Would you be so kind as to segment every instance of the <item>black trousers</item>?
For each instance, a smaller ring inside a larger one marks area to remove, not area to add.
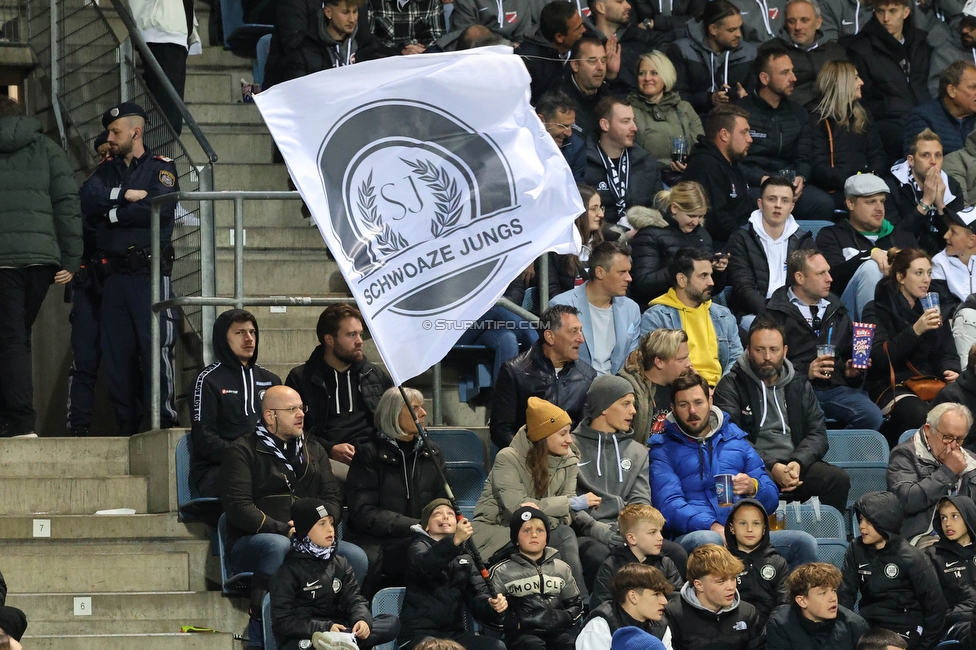
[[[188,53],[187,47],[170,43],[148,43],[148,47],[160,65],[165,75],[173,85],[181,101],[184,97],[186,74],[186,64]],[[163,114],[174,130],[176,134],[180,136],[183,124],[182,115],[178,106],[165,91],[162,83],[149,67],[145,64],[144,79],[147,87],[159,106]]]
[[[802,469],[800,479],[803,484],[790,492],[781,492],[780,497],[787,501],[805,501],[813,496],[817,496],[823,504],[832,506],[842,513],[846,511],[848,495],[850,488],[850,478],[845,470],[821,461],[818,461]]]
[[[570,631],[543,636],[530,633],[515,633],[506,635],[506,645],[508,650],[575,650],[575,640],[578,632],[575,628]]]

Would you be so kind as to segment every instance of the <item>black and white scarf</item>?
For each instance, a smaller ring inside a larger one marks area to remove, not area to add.
[[[336,549],[338,540],[334,540],[332,545],[328,547],[322,547],[312,542],[308,536],[299,539],[296,535],[291,541],[293,550],[298,552],[307,554],[322,560],[328,560],[332,555]]]
[[[623,216],[625,213],[627,205],[626,197],[629,180],[629,150],[625,149],[618,160],[618,164],[614,165],[613,161],[608,157],[601,147],[597,147],[606,170],[608,184],[614,197],[618,215]]]
[[[267,430],[263,422],[258,424],[255,431],[257,437],[285,466],[292,475],[297,477],[297,474],[291,462],[284,454],[272,436]],[[300,436],[294,439],[295,448],[293,458],[300,465],[304,464],[304,437]]]

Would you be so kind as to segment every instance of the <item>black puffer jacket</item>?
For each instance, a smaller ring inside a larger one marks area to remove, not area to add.
[[[583,418],[587,391],[596,374],[592,367],[580,360],[566,363],[557,377],[552,363],[543,352],[543,339],[517,357],[502,364],[493,393],[491,415],[489,426],[492,442],[501,449],[508,446],[519,429],[525,425],[527,399],[531,396],[542,398],[564,409],[572,417],[574,429]]]
[[[767,619],[776,607],[786,603],[788,599],[785,587],[785,580],[790,571],[789,565],[770,542],[768,525],[765,525],[760,544],[751,551],[744,551],[735,543],[728,543],[728,550],[744,564],[744,570],[737,575],[738,592],[743,601],[751,604],[756,608],[761,625],[765,625]],[[757,508],[767,522],[768,514],[760,502],[754,499],[744,499],[736,503],[727,520],[725,536],[727,540],[734,540],[734,519],[737,511],[746,504]]]
[[[869,120],[863,133],[855,133],[848,125],[840,125],[831,119],[821,120],[815,113],[809,133],[811,144],[809,151],[812,174],[811,182],[816,186],[828,192],[842,192],[847,178],[859,172],[867,171],[883,178],[887,170],[887,159],[878,129],[873,120]]]
[[[592,607],[589,615],[584,622],[584,629],[593,619],[603,619],[607,623],[611,635],[621,627],[637,627],[663,641],[664,637],[668,630],[666,618],[662,617],[658,622],[649,620],[642,622],[638,621],[632,617],[618,605],[610,600],[608,600],[597,607]],[[583,632],[580,637],[581,641],[587,632]],[[581,648],[590,646],[581,644]]]
[[[804,617],[796,604],[785,604],[776,608],[770,616],[766,625],[766,650],[855,650],[859,638],[871,628],[861,616],[842,606],[838,606],[837,614],[835,619],[817,623]]]
[[[302,498],[316,498],[328,502],[338,512],[341,508],[339,490],[325,449],[311,437],[304,437],[304,447],[301,460],[293,462],[294,473],[290,472],[281,460],[258,439],[256,433],[250,433],[231,443],[225,451],[219,477],[219,493],[227,517],[228,551],[241,536],[263,533],[289,534],[292,503]],[[286,457],[291,457],[295,442],[291,441],[283,452]],[[267,433],[263,423],[257,426]]]
[[[363,427],[355,431],[338,429],[333,423],[338,409],[335,392],[329,385],[335,386],[335,380],[327,381],[326,374],[338,376],[337,372],[324,361],[324,347],[320,344],[312,352],[305,364],[292,368],[284,383],[298,392],[309,409],[305,418],[305,430],[316,437],[329,452],[337,443],[350,443],[357,447],[369,440],[375,430],[373,421],[376,408],[384,392],[394,384],[382,369],[365,359],[351,366],[347,372],[346,379],[349,385],[344,387],[343,391],[349,390],[364,413]]]
[[[489,579],[492,591],[506,595],[509,605],[504,616],[504,627],[507,633],[515,635],[523,633],[547,635],[569,631],[579,621],[582,611],[580,594],[569,566],[559,558],[556,549],[547,546],[541,559],[534,561],[515,551],[506,559],[492,567]]]
[[[235,318],[243,314],[243,310],[228,310],[218,316],[213,326],[212,343],[216,360],[198,375],[194,388],[191,432],[192,448],[192,462],[190,472],[190,484],[197,489],[199,496],[212,497],[217,495],[217,478],[225,449],[236,439],[253,432],[261,417],[261,403],[265,392],[269,387],[281,384],[280,377],[258,365],[259,335],[258,324],[254,322],[255,336],[254,351],[247,364],[243,366],[230,347],[226,336]]]
[[[435,542],[419,525],[413,528],[413,538],[407,552],[406,563],[406,592],[400,615],[401,630],[398,642],[401,646],[409,642],[408,648],[426,636],[440,637],[464,631],[462,606],[467,606],[479,621],[494,623],[501,621],[489,604],[488,599],[494,596],[463,546],[454,545],[453,536]]]
[[[770,280],[768,259],[760,237],[757,233],[753,222],[733,232],[728,243],[728,251],[730,255],[728,270],[731,276],[732,292],[732,312],[740,319],[747,314],[761,314],[766,308]],[[810,233],[798,228],[787,240],[787,257],[797,250],[815,248],[815,241]]]
[[[972,412],[976,413],[976,376],[968,368],[963,370],[955,382],[948,383],[929,404],[933,407],[942,403],[950,402],[963,404]],[[965,441],[964,447],[971,451],[976,451],[976,422],[975,420]],[[976,528],[973,533],[976,534]]]
[[[364,444],[357,450],[349,470],[345,486],[346,504],[349,510],[349,526],[346,536],[350,542],[357,544],[374,544],[388,538],[410,538],[412,525],[418,524],[423,508],[435,498],[446,497],[442,476],[445,471],[443,456],[438,448],[432,444],[433,455],[422,445],[419,436],[405,453],[403,446],[379,430],[372,440]]]
[[[368,602],[361,594],[354,573],[346,559],[334,553],[327,561],[304,553],[290,551],[271,581],[271,605],[272,627],[278,647],[283,647],[290,640],[307,640],[316,632],[328,632],[334,623],[350,628],[358,621],[364,621],[372,628],[373,622]]]
[[[946,602],[932,564],[922,551],[915,548],[897,534],[902,525],[902,510],[896,496],[889,492],[874,492],[862,496],[855,505],[855,515],[865,517],[887,541],[881,550],[864,544],[858,537],[850,544],[845,555],[842,572],[843,579],[838,592],[838,603],[851,610],[860,593],[859,613],[871,625],[901,632],[921,628],[921,638],[917,646],[920,650],[929,650],[938,643],[946,611]]]
[[[811,116],[803,106],[788,99],[783,99],[778,107],[774,108],[755,91],[736,103],[749,112],[748,122],[753,140],[747,156],[740,163],[750,184],[759,187],[763,176],[774,174],[785,168],[793,168],[798,176],[809,178],[811,174],[809,149],[811,144],[809,128]]]
[[[793,71],[796,77],[794,89],[790,99],[800,106],[806,106],[815,99],[819,101],[819,94],[816,88],[816,77],[826,62],[836,60],[847,61],[847,51],[835,40],[829,40],[822,32],[818,31],[814,43],[806,48],[797,45],[787,36],[785,27],[780,33],[785,35],[773,39],[760,46],[760,51],[764,48],[782,48],[787,50],[793,65]]]
[[[752,605],[741,600],[737,593],[732,605],[716,613],[703,607],[697,597],[692,583],[686,582],[680,593],[680,597],[670,602],[665,609],[665,616],[672,633],[672,647],[676,650],[752,650],[762,647],[763,631],[756,608]]]
[[[709,201],[709,210],[705,216],[705,226],[713,240],[713,247],[717,250],[724,250],[726,242],[734,231],[746,224],[755,206],[749,195],[749,183],[741,163],[731,163],[725,158],[716,145],[703,136],[699,137],[689,156],[687,168],[682,176],[682,180],[699,182],[704,189]]]
[[[629,180],[626,193],[626,204],[628,208],[634,206],[652,206],[655,194],[663,188],[660,163],[640,146],[636,144],[629,148]],[[585,182],[596,189],[601,197],[605,212],[605,221],[609,224],[616,224],[623,215],[619,214],[613,193],[608,182],[608,172],[603,162],[597,141],[596,132],[587,144]]]
[[[924,550],[932,561],[949,609],[944,625],[946,629],[959,622],[968,621],[976,604],[976,546],[971,542],[965,546],[946,537],[944,528],[939,515],[939,507],[945,501],[949,501],[958,509],[967,529],[971,541],[976,533],[976,505],[968,496],[947,496],[940,500],[933,517],[933,527],[939,536],[939,541]],[[956,530],[960,529],[957,523]]]
[[[922,375],[934,375],[941,378],[945,370],[960,372],[960,361],[956,352],[949,324],[945,320],[940,328],[927,331],[919,337],[912,327],[922,315],[921,301],[917,300],[914,308],[910,307],[907,300],[891,282],[883,281],[878,284],[874,300],[866,306],[862,315],[862,321],[876,324],[866,388],[872,399],[876,399],[891,386],[889,360],[895,374],[895,383],[899,384],[915,375],[907,366],[910,361]],[[886,354],[884,347],[886,343],[888,349]]]
[[[853,228],[846,219],[820,230],[817,236],[817,246],[829,264],[832,281],[831,289],[836,295],[841,295],[860,265],[870,258],[871,251],[875,248],[887,250],[893,247],[904,248],[914,248],[919,246],[915,238],[908,232],[897,227],[891,233],[872,242]],[[850,254],[846,251],[858,251]]]
[[[590,609],[595,610],[612,600],[610,589],[610,582],[619,569],[627,564],[638,563],[638,559],[628,546],[619,546],[612,549],[608,557],[601,565],[594,580],[593,587],[590,598]],[[648,555],[642,563],[658,569],[676,589],[668,599],[676,598],[680,589],[684,585],[684,580],[673,561],[665,555]]]
[[[855,64],[864,83],[861,102],[875,118],[889,161],[897,160],[901,156],[903,131],[908,114],[914,107],[930,98],[927,85],[930,66],[931,48],[926,42],[926,33],[914,27],[913,15],[909,15],[904,24],[904,45],[891,36],[874,16],[864,26],[847,44],[850,61]]]
[[[701,223],[688,233],[682,231],[669,214],[663,215],[655,209],[637,207],[628,210],[628,220],[637,231],[629,243],[632,250],[632,280],[627,294],[645,311],[650,301],[666,293],[671,288],[667,267],[671,257],[677,249],[688,247],[712,253],[712,237]],[[725,288],[727,271],[713,272],[714,287],[711,294],[716,295]]]

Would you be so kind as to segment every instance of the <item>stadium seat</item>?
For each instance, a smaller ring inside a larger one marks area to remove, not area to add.
[[[222,504],[218,498],[197,497],[190,483],[189,474],[192,457],[192,443],[190,434],[186,434],[177,443],[175,454],[175,462],[179,521],[186,523],[201,521],[212,521],[222,510]]]
[[[270,592],[264,596],[262,603],[262,625],[264,644],[264,650],[276,650],[276,642],[273,634],[270,601]]]
[[[834,225],[833,221],[825,220],[797,220],[797,224],[800,229],[810,232],[813,238],[816,239],[817,235],[822,228]]]
[[[447,464],[447,478],[459,507],[464,515],[470,519],[473,514],[473,510],[484,487],[486,476],[482,463],[473,461],[456,461]]]
[[[786,508],[785,526],[787,530],[801,530],[809,533],[818,540],[834,540],[846,542],[847,538],[844,522],[844,515],[833,507],[820,504],[819,509],[819,518],[813,504],[808,501],[799,505],[799,514],[795,503],[787,503]]]
[[[373,597],[371,605],[371,613],[374,617],[381,614],[390,614],[394,616],[399,617],[405,593],[405,587],[388,587],[380,590]],[[396,641],[391,642],[374,647],[374,650],[396,650]]]
[[[460,401],[467,403],[477,398],[483,391],[492,388],[492,367],[494,359],[493,351],[482,345],[455,345],[442,362],[458,369],[458,394]]]
[[[427,428],[431,440],[442,452],[445,462],[449,464],[458,461],[467,461],[484,463],[484,446],[480,437],[475,433],[467,429],[445,428]]]
[[[818,548],[817,549],[817,557],[819,561],[832,564],[838,568],[842,568],[844,557],[849,543],[845,541],[834,539],[817,539]]]
[[[898,444],[902,444],[907,441],[910,437],[916,433],[917,429],[911,429],[907,430],[901,434],[898,440]]]
[[[218,523],[218,544],[223,594],[227,596],[248,596],[250,591],[250,580],[253,575],[252,572],[233,573],[229,560],[228,552],[225,546],[227,536],[226,531],[226,514],[221,514]]]
[[[220,0],[220,5],[224,43],[224,48],[242,56],[254,57],[256,50],[256,45],[262,36],[271,34],[274,26],[267,24],[244,24],[244,15],[241,0]]]
[[[834,464],[846,470],[850,478],[851,483],[847,504],[850,508],[863,495],[872,492],[887,490],[886,476],[887,462],[839,462]]]
[[[888,462],[889,448],[886,439],[878,432],[871,430],[852,430],[827,430],[829,448],[823,459],[826,462],[833,464],[848,462]]]

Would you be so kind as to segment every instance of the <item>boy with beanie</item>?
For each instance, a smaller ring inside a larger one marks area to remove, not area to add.
[[[673,586],[659,570],[650,566],[633,563],[621,568],[613,577],[610,584],[611,599],[592,610],[582,630],[576,640],[576,650],[610,650],[612,634],[622,627],[633,626],[650,633],[662,640],[666,646],[670,648],[671,634],[663,615]]]
[[[501,615],[508,607],[505,595],[492,593],[465,547],[473,532],[471,523],[463,518],[459,521],[449,499],[439,498],[430,502],[423,510],[420,524],[413,526],[414,537],[407,551],[406,591],[400,615],[401,627],[398,643],[401,650],[409,650],[427,638],[451,639],[457,641],[468,650],[505,650],[503,644],[498,640],[476,635],[465,630],[462,609],[465,604],[479,621],[490,624],[501,623]]]
[[[278,648],[282,650],[295,650],[309,648],[309,641],[317,648],[329,647],[325,633],[351,633],[360,648],[364,649],[395,640],[400,627],[398,618],[388,615],[371,616],[368,602],[361,594],[354,574],[346,559],[335,554],[338,543],[334,528],[338,513],[335,503],[306,498],[294,502],[291,512],[295,531],[291,539],[292,548],[271,581],[271,613],[274,633]]]
[[[579,550],[587,588],[592,590],[597,572],[610,553],[611,547],[625,545],[618,530],[617,517],[626,504],[651,504],[651,497],[648,468],[649,460],[646,447],[634,441],[631,424],[636,413],[634,389],[626,379],[618,376],[602,375],[593,380],[587,394],[587,416],[573,432],[574,440],[580,451],[580,463],[577,481],[577,493],[595,493],[601,500],[599,505],[581,510],[574,515],[574,527],[579,537]],[[678,543],[666,542],[663,552],[683,566],[687,555]]]
[[[948,606],[948,612],[944,625],[946,632],[954,624],[970,620],[976,601],[976,542],[976,505],[970,497],[957,495],[944,497],[937,504],[933,520],[933,527],[939,537],[936,543],[926,548],[925,552],[932,561]]]
[[[610,650],[665,650],[666,646],[657,638],[639,628],[627,626],[619,629],[613,633]]]
[[[789,565],[770,542],[767,511],[758,500],[746,498],[735,504],[726,523],[725,535],[727,547],[732,554],[743,562],[744,570],[737,575],[737,587],[740,598],[757,608],[761,625],[765,625],[767,619],[775,607],[786,602],[784,583],[789,573]]]
[[[862,496],[854,506],[860,534],[848,547],[843,564],[843,579],[838,593],[840,605],[852,609],[860,592],[859,613],[870,625],[890,629],[908,640],[908,650],[929,650],[935,647],[940,639],[947,607],[934,567],[922,551],[912,546],[897,533],[902,529],[903,511],[898,498],[890,492],[873,492]]]
[[[611,580],[625,565],[636,563],[653,567],[662,573],[667,581],[674,587],[674,597],[685,582],[673,561],[661,553],[665,542],[662,532],[666,521],[657,509],[649,505],[636,503],[625,506],[617,518],[619,531],[624,542],[624,546],[615,546],[598,570],[591,594],[590,604],[591,612],[607,601],[612,600]]]
[[[510,536],[515,549],[508,558],[493,567],[489,579],[494,592],[506,595],[508,603],[504,621],[505,641],[508,650],[568,650],[573,648],[578,629],[577,625],[582,609],[580,594],[569,565],[556,557],[558,551],[547,546],[550,523],[548,517],[539,509],[524,505],[513,512],[510,524]]]

